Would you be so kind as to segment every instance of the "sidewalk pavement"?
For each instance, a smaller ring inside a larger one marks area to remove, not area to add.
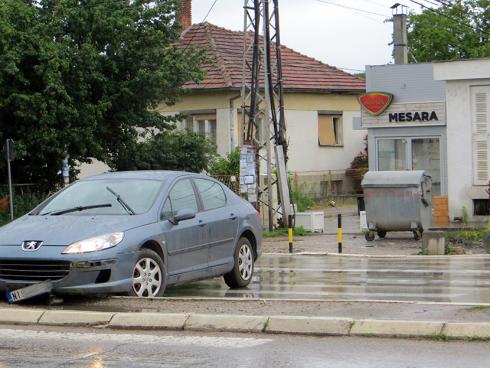
[[[408,337],[429,338],[438,340],[457,339],[482,340],[490,339],[490,323],[478,321],[487,320],[490,315],[490,305],[453,305],[430,303],[359,302],[292,301],[207,299],[160,299],[146,300],[127,298],[110,298],[99,302],[99,307],[90,303],[92,310],[86,310],[87,305],[78,310],[29,308],[25,306],[12,306],[0,308],[0,324],[75,326],[90,326],[99,328],[130,329],[177,330],[223,332],[278,333],[316,335],[362,336],[379,337]],[[124,311],[124,305],[132,305],[133,311]],[[134,302],[141,307],[135,307]]]
[[[357,209],[353,207],[341,207],[321,210],[325,212],[325,220],[324,233],[315,233],[309,236],[295,237],[293,245],[294,253],[338,253],[337,222],[337,213],[342,213],[343,241],[343,254],[369,255],[377,256],[382,255],[416,255],[420,253],[422,242],[414,240],[412,232],[389,232],[384,239],[377,238],[371,242],[365,241],[364,234],[360,231],[359,218],[357,215]],[[263,253],[288,253],[288,241],[287,237],[278,237],[276,238],[263,238]],[[465,246],[466,254],[487,254],[483,245],[475,245],[473,246]]]

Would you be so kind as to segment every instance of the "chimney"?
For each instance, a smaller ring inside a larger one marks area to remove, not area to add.
[[[182,30],[186,29],[192,25],[192,0],[180,0],[179,7],[177,14],[177,18]]]
[[[408,64],[408,50],[407,27],[407,11],[406,6],[396,3],[391,7],[393,11],[393,44],[394,48],[393,53],[395,64]]]

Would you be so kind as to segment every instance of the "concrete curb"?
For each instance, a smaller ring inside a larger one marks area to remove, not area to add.
[[[376,320],[356,320],[348,318],[292,316],[264,316],[164,313],[147,313],[143,312],[127,313],[118,313],[83,311],[4,308],[0,310],[0,325],[45,325],[68,326],[92,326],[118,329],[175,330],[218,332],[235,332],[329,336],[407,337],[430,338],[445,340],[452,339],[485,340],[490,339],[490,323],[486,322],[478,323],[463,323],[436,321]]]
[[[83,311],[59,310],[48,310],[42,315],[38,322],[41,325],[55,325],[78,326],[85,326],[106,325],[110,322],[114,315],[114,313]]]

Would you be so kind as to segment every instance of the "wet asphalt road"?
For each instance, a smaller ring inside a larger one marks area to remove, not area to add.
[[[490,342],[441,342],[425,340],[408,340],[361,338],[316,337],[238,334],[202,334],[179,332],[166,333],[130,331],[103,331],[80,329],[46,328],[29,329],[3,326],[0,330],[0,367],[89,367],[93,368],[116,367],[258,367],[301,367],[358,368],[369,367],[406,368],[423,367],[427,368],[440,367],[486,367],[490,362]]]
[[[179,287],[169,288],[165,296],[184,297],[182,296],[217,297],[274,298],[309,299],[384,300],[477,303],[490,303],[490,256],[480,256],[428,257],[424,256],[406,257],[363,257],[264,255],[257,262],[253,280],[247,289],[237,290],[229,290],[220,278],[191,283]]]

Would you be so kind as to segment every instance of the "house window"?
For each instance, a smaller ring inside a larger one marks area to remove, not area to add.
[[[196,114],[192,115],[189,115],[186,120],[181,123],[183,128],[198,134],[209,139],[209,140],[215,144],[217,144],[217,122],[215,114]]]
[[[343,130],[342,117],[341,115],[319,114],[318,117],[318,141],[320,146],[343,146]]]
[[[474,211],[474,215],[477,216],[489,216],[490,214],[490,200],[488,199],[473,199]]]

